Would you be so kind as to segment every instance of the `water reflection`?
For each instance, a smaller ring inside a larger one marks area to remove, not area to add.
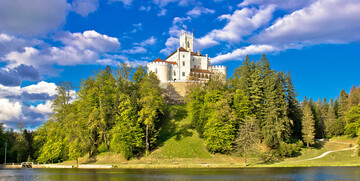
[[[108,181],[117,180],[131,181],[136,180],[215,180],[360,180],[360,167],[311,167],[307,168],[263,168],[219,169],[0,169],[0,179],[3,180],[59,180],[100,181],[104,180]]]

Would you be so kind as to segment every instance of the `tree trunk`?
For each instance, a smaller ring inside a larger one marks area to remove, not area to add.
[[[307,141],[307,148],[309,148],[309,141]]]
[[[150,148],[149,139],[149,125],[146,125],[146,155],[150,154],[149,153],[149,146]]]
[[[76,158],[77,164],[77,168],[79,168],[79,164],[78,157]]]
[[[246,146],[244,144],[244,167],[248,167],[247,166],[246,160],[247,162],[246,157]]]

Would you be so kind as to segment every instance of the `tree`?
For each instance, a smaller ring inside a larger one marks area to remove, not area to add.
[[[246,168],[247,164],[247,156],[249,152],[254,151],[256,147],[256,143],[258,139],[258,127],[257,122],[258,122],[255,117],[246,117],[245,119],[240,126],[239,129],[235,143],[236,145],[237,151],[244,156],[244,165]]]
[[[313,144],[315,143],[314,138],[315,140],[315,122],[314,117],[309,104],[304,99],[303,106],[303,111],[302,124],[302,128],[303,138],[307,145],[307,148],[309,148],[309,144]]]
[[[351,107],[349,112],[346,116],[347,126],[346,124],[345,130],[345,134],[346,134],[353,137],[358,136],[360,136],[360,131],[359,133],[360,125],[360,104],[357,106],[355,106]]]
[[[289,71],[288,71],[285,78],[286,97],[288,104],[287,114],[290,120],[293,122],[292,127],[292,135],[294,138],[301,139],[302,134],[301,133],[301,109],[300,104],[297,98],[296,97],[298,96],[292,81],[291,75]]]
[[[136,114],[134,114],[134,110],[131,106],[130,98],[127,94],[123,94],[119,96],[120,102],[117,113],[116,118],[116,122],[114,126],[111,131],[112,132],[111,149],[118,153],[122,153],[127,160],[133,157],[134,152],[138,151],[143,148],[143,139],[144,135],[143,131],[140,126],[140,125],[137,121]]]
[[[145,126],[145,133],[146,153],[149,154],[151,142],[155,143],[156,139],[156,135],[157,131],[155,128],[156,125],[159,120],[159,114],[162,113],[163,115],[163,105],[164,107],[163,99],[161,95],[161,90],[160,85],[159,87],[160,82],[157,77],[153,72],[151,72],[144,78],[143,78],[140,84],[139,91],[140,95],[139,104],[142,107],[138,113],[139,119]]]
[[[210,117],[205,126],[204,131],[204,135],[206,147],[211,153],[219,152],[221,153],[225,153],[232,150],[232,144],[234,140],[235,136],[235,128],[234,124],[235,120],[235,117],[232,112],[227,99],[222,99],[217,102],[213,104],[214,108]]]

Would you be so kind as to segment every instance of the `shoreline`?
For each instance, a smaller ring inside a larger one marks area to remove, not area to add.
[[[73,165],[46,164],[37,165],[33,165],[32,169],[178,169],[205,168],[220,169],[243,168],[293,168],[300,167],[298,168],[313,167],[360,167],[360,163],[358,164],[354,164],[332,165],[320,165],[322,164],[316,165],[278,165],[274,164],[268,165],[251,165],[251,164],[246,167],[243,166],[243,164],[199,164],[186,165],[172,164],[120,164],[122,165],[117,164],[113,164],[91,165],[84,164],[79,166],[79,168]],[[21,165],[1,165],[0,168],[3,169],[22,169]]]

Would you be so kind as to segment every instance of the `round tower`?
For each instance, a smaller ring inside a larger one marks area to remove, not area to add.
[[[210,66],[209,68],[212,73],[219,73],[225,75],[226,79],[227,77],[227,67],[225,66],[220,65],[216,65],[214,66]]]
[[[158,77],[161,83],[167,83],[169,80],[169,76],[170,64],[164,61],[155,61],[147,64],[148,69],[149,73],[151,71],[155,73]]]

